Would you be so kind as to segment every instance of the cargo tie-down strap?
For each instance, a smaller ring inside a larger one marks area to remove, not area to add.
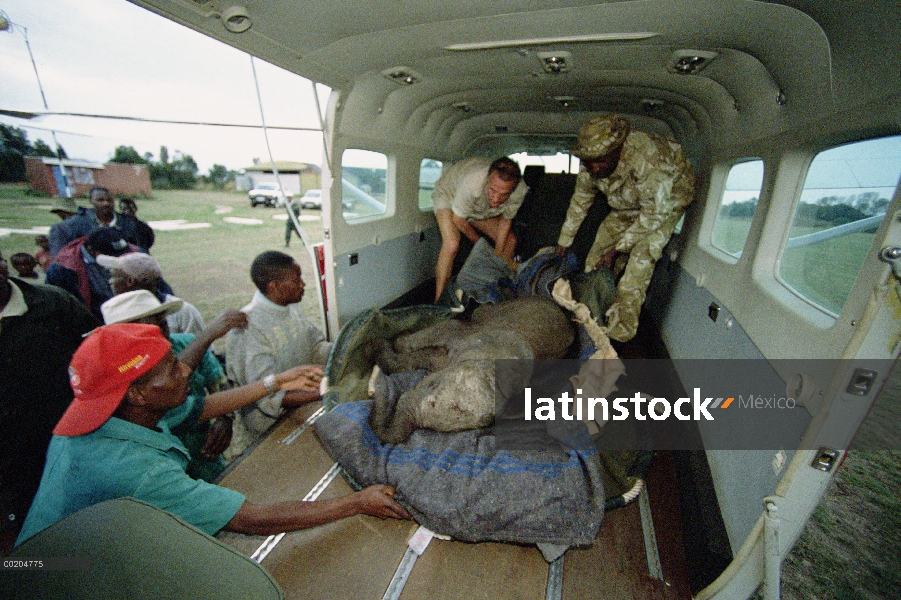
[[[417,560],[424,552],[433,538],[449,540],[449,536],[438,535],[421,525],[408,540],[407,548],[381,600],[398,600],[401,594]],[[558,558],[549,564],[549,569],[546,588],[546,600],[560,600],[562,596],[563,563],[564,555],[561,554]]]

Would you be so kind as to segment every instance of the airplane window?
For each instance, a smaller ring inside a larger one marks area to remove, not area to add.
[[[527,165],[539,165],[544,167],[546,173],[564,173],[577,174],[579,171],[579,159],[571,154],[558,152],[553,155],[546,155],[530,154],[523,152],[509,155],[511,159],[517,162],[523,171]]]
[[[780,265],[780,278],[796,293],[835,314],[839,314],[852,288],[897,186],[901,172],[901,135],[848,144],[822,152],[811,163]]]
[[[764,163],[761,159],[734,164],[729,171],[713,230],[712,245],[736,257],[740,257],[749,233],[752,221],[758,202],[763,182]]]
[[[367,217],[385,214],[387,210],[387,185],[388,159],[386,155],[370,151],[354,149],[346,149],[342,156],[342,197],[343,217],[349,222]]]
[[[442,162],[432,159],[425,158],[421,162],[420,167],[419,186],[418,203],[420,211],[431,211],[433,208],[432,193],[435,184],[442,172]]]

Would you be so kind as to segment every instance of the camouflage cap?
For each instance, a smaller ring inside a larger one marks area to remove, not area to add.
[[[591,117],[582,127],[578,135],[578,145],[572,149],[572,154],[583,160],[589,160],[601,158],[622,145],[625,141],[630,131],[630,124],[624,117],[613,114]]]

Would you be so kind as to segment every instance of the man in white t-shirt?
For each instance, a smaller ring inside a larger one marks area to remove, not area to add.
[[[518,164],[505,156],[493,161],[485,158],[475,157],[456,162],[445,170],[437,181],[432,195],[435,213],[442,238],[442,244],[436,267],[436,288],[434,301],[438,302],[450,278],[454,259],[459,248],[460,236],[464,235],[474,244],[478,241],[480,232],[494,241],[495,253],[512,267],[516,241],[515,235],[511,231],[512,220],[520,208],[528,187],[523,182]]]

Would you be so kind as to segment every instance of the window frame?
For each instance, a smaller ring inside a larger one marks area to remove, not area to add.
[[[353,226],[391,218],[395,214],[396,200],[396,160],[394,156],[384,152],[361,147],[346,147],[341,151],[340,177],[341,201],[342,205],[340,215],[346,224]],[[385,157],[386,161],[385,168],[385,208],[384,212],[352,217],[347,217],[344,206],[344,181],[345,157],[347,152],[364,152]]]

